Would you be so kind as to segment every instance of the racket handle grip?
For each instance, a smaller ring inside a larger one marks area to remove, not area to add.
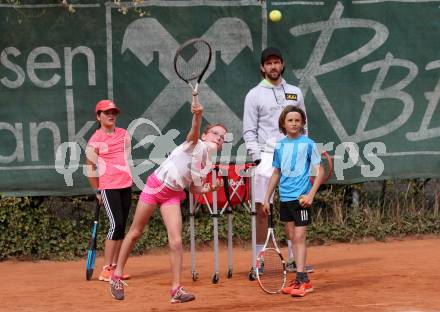
[[[193,102],[195,106],[201,106],[200,102],[199,101],[198,93],[193,93]]]
[[[193,94],[196,94],[197,96],[198,92],[199,83],[198,82],[194,85],[196,86],[193,88]]]

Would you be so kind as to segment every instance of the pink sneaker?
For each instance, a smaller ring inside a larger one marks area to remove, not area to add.
[[[122,277],[120,278],[123,280],[127,280],[131,278],[130,274],[126,273],[123,273]],[[111,267],[113,271],[116,270],[117,265],[116,264],[112,264]]]

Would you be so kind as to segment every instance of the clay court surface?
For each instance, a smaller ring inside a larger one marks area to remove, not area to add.
[[[234,271],[231,279],[226,279],[227,253],[223,246],[220,252],[220,282],[212,285],[211,278],[213,271],[213,251],[207,247],[197,252],[198,281],[192,282],[190,271],[190,253],[185,252],[183,284],[198,296],[194,302],[173,305],[168,302],[169,277],[168,256],[165,250],[154,252],[144,256],[130,258],[127,267],[133,278],[129,280],[124,302],[111,299],[107,283],[98,281],[95,274],[93,281],[86,282],[84,273],[85,261],[63,262],[26,262],[8,261],[0,263],[0,272],[2,279],[0,286],[1,311],[170,311],[336,311],[340,312],[363,311],[440,311],[440,237],[428,237],[353,244],[335,244],[324,246],[313,246],[309,248],[309,262],[314,265],[315,273],[310,275],[316,291],[303,298],[293,298],[287,295],[269,295],[262,292],[256,281],[252,282],[248,280],[250,257],[249,249],[234,248]],[[97,258],[97,265],[101,266],[103,258]]]

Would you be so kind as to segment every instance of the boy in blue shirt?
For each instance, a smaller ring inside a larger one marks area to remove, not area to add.
[[[287,136],[277,142],[272,165],[274,168],[264,200],[263,211],[269,213],[270,198],[279,183],[280,211],[280,220],[287,223],[288,235],[294,246],[294,251],[297,267],[296,279],[283,289],[283,293],[301,297],[314,290],[305,270],[306,256],[306,235],[307,225],[311,224],[311,214],[310,208],[316,193],[324,178],[324,170],[320,163],[321,158],[315,142],[303,134],[306,123],[306,116],[303,110],[297,107],[290,105],[285,107],[279,118],[279,130]],[[312,186],[310,180],[310,169],[316,170],[316,177]]]

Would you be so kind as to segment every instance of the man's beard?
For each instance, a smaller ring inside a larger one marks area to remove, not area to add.
[[[268,73],[267,72],[266,77],[273,81],[274,81],[278,80],[281,76],[281,72],[276,71],[278,72],[274,72]]]

